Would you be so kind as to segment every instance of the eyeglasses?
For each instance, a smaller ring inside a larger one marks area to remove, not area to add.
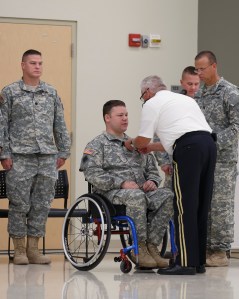
[[[199,68],[197,69],[195,68],[194,72],[197,74],[202,72],[213,64],[212,62],[211,64],[210,64],[207,66],[203,68]]]
[[[149,89],[148,87],[141,95],[140,98],[141,101],[144,101],[143,96],[144,98],[144,96]]]

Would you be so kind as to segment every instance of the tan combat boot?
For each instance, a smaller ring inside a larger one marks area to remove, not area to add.
[[[29,264],[29,261],[26,255],[26,248],[25,241],[25,237],[21,238],[12,238],[14,246],[14,256],[13,263],[17,265],[25,265]]]
[[[27,256],[30,264],[50,264],[51,262],[51,260],[46,256],[40,253],[38,247],[39,238],[38,237],[34,237],[28,236],[27,239]]]
[[[225,251],[211,251],[211,252],[207,257],[206,262],[206,266],[211,267],[221,267],[228,266],[229,264],[229,260]]]
[[[155,260],[152,258],[148,252],[146,244],[142,242],[141,241],[138,245],[139,249],[139,267],[150,268],[157,268],[157,264]],[[136,258],[134,252],[131,253],[132,260],[135,264],[136,261]]]
[[[168,260],[161,257],[160,254],[159,249],[158,251],[157,245],[151,243],[147,243],[147,246],[149,254],[150,254],[157,263],[157,266],[160,268],[165,268],[169,266],[169,264]]]

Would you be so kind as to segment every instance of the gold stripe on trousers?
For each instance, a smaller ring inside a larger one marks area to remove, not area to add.
[[[184,211],[183,210],[182,199],[182,195],[180,187],[180,182],[178,174],[178,166],[176,162],[174,161],[173,160],[174,168],[174,187],[176,199],[176,202],[178,210],[178,216],[179,236],[180,255],[181,261],[181,266],[187,267],[187,253],[185,241],[184,230],[183,215]]]

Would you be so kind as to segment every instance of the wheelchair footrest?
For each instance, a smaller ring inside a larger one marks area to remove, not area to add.
[[[114,257],[114,262],[121,262],[122,260],[122,258],[120,257]]]
[[[114,257],[114,260],[115,262],[128,261],[128,257],[127,256],[124,252],[122,248],[120,251],[120,256],[118,257]]]

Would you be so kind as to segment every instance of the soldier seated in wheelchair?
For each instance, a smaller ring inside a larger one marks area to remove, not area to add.
[[[126,212],[134,221],[138,237],[139,253],[139,266],[150,268],[163,268],[168,266],[168,260],[161,257],[158,248],[162,241],[170,219],[173,213],[173,194],[171,190],[167,188],[158,188],[161,180],[153,155],[149,154],[145,155],[138,152],[137,150],[129,151],[123,146],[123,142],[129,138],[125,133],[128,126],[128,113],[124,102],[117,100],[112,100],[105,103],[103,107],[103,116],[106,127],[106,131],[101,134],[88,143],[84,151],[81,162],[80,171],[83,171],[86,180],[93,185],[93,191],[105,196],[114,204],[126,205]]]

